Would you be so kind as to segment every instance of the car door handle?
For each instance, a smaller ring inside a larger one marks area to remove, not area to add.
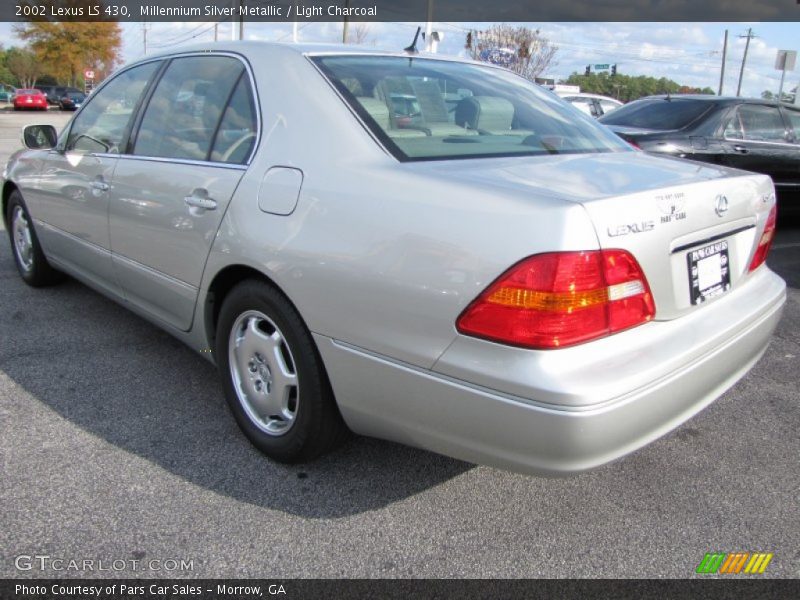
[[[96,180],[91,182],[91,187],[96,190],[101,191],[107,191],[111,188],[109,184],[102,181],[100,181]]]
[[[217,202],[213,198],[200,196],[194,193],[193,194],[184,198],[184,202],[190,207],[208,210],[213,210],[217,208]]]
[[[748,154],[750,150],[746,147],[739,145],[734,145],[733,148],[735,152],[742,154]]]

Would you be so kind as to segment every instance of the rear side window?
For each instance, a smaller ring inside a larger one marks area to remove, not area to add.
[[[794,139],[794,143],[800,143],[800,110],[790,109],[785,109],[786,115],[787,115],[792,129],[793,129]]]
[[[161,63],[153,62],[131,68],[117,76],[93,95],[91,100],[78,115],[71,128],[66,145],[66,150],[81,151],[95,153],[119,153],[121,145],[129,133],[133,112],[144,90]]]
[[[603,100],[599,100],[599,102],[605,114],[606,114],[620,107],[616,104],[609,101]]]
[[[233,90],[245,70],[242,63],[235,58],[222,56],[198,56],[174,59],[158,83],[144,113],[133,151],[134,155],[180,159],[208,160],[220,120]]]
[[[238,82],[218,128],[210,157],[212,161],[239,164],[245,164],[251,153],[256,140],[257,128],[257,122],[254,101],[248,76],[243,72]]]
[[[742,139],[756,141],[770,141],[783,142],[787,141],[785,125],[777,107],[758,105],[740,105],[737,110],[738,116],[738,124]]]
[[[657,98],[659,99],[647,99],[633,102],[616,109],[609,115],[601,117],[600,121],[606,125],[614,125],[664,131],[682,129],[693,122],[712,108],[712,103],[702,100]]]

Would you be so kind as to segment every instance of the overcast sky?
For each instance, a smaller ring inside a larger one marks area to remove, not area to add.
[[[743,95],[759,96],[764,89],[777,93],[781,73],[773,68],[777,50],[800,50],[800,23],[531,23],[526,25],[536,28],[559,47],[557,61],[544,75],[564,79],[573,71],[583,72],[587,64],[617,64],[620,74],[666,77],[689,86],[718,88],[724,32],[730,31],[724,93],[735,94],[746,39],[740,37],[751,26],[756,37],[751,40],[743,84]],[[213,40],[214,23],[148,23],[148,49],[152,51],[178,47],[185,43]],[[411,42],[417,23],[369,23],[367,44],[380,49],[400,50]],[[436,23],[434,29],[445,33],[438,50],[441,54],[463,55],[465,36],[469,29],[486,29],[491,23]],[[300,42],[333,42],[341,40],[342,23],[305,23],[300,25]],[[245,23],[246,39],[291,41],[291,25],[283,23]],[[124,23],[123,28],[123,53],[125,62],[143,56],[142,23]],[[0,25],[0,40],[6,47],[19,44],[7,22]],[[785,89],[793,88],[800,80],[800,63],[797,70],[787,74]],[[231,39],[231,23],[221,23],[218,32],[220,39]]]

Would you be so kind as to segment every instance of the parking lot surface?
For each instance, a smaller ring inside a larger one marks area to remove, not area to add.
[[[782,221],[768,264],[787,280],[789,297],[783,320],[767,353],[751,373],[706,410],[668,436],[629,457],[589,473],[566,479],[533,478],[482,467],[382,441],[356,437],[331,456],[305,466],[281,466],[262,457],[240,434],[225,404],[214,368],[190,349],[126,310],[71,279],[57,287],[35,290],[24,285],[15,271],[6,234],[0,244],[0,405],[2,476],[0,496],[0,576],[287,577],[691,577],[706,552],[761,551],[775,553],[764,577],[800,577],[800,521],[797,517],[800,470],[800,225]],[[73,560],[128,561],[122,571],[17,570],[17,557],[31,554]],[[65,123],[68,116],[52,111],[42,114],[0,112],[0,159],[4,163],[18,143],[21,124],[36,122]]]

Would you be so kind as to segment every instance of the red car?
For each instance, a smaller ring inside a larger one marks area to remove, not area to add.
[[[46,95],[41,91],[34,89],[21,89],[17,91],[13,102],[15,110],[30,109],[47,110],[48,106]]]

